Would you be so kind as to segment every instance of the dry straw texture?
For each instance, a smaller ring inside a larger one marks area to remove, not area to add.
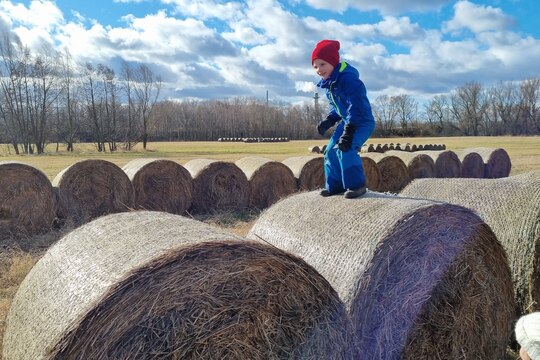
[[[57,204],[52,185],[44,173],[37,169],[27,164],[16,162],[0,161],[0,238],[27,236],[44,233],[50,230],[56,217],[56,210]]]
[[[508,154],[505,149],[499,148],[469,148],[462,151],[466,153],[473,152],[478,153],[482,158],[484,162],[485,166],[484,178],[500,178],[509,176],[511,169],[511,160]]]
[[[458,156],[454,151],[450,150],[444,150],[438,151],[430,150],[419,152],[420,153],[428,155],[433,159],[435,163],[436,175],[437,178],[457,178],[461,176],[461,162]]]
[[[485,165],[483,160],[480,154],[473,152],[459,151],[457,154],[461,162],[461,177],[466,178],[483,178],[485,175]]]
[[[58,190],[58,196],[60,204],[59,209],[64,210],[59,212],[59,217],[70,220],[76,224],[81,224],[103,215],[126,211],[134,206],[134,192],[133,187],[127,175],[116,164],[103,160],[91,159],[78,162],[66,168],[56,176],[52,183]]]
[[[80,227],[59,241],[41,258],[21,284],[8,315],[3,348],[4,360],[71,359],[320,359],[353,359],[348,347],[349,327],[344,305],[328,282],[311,267],[298,258],[260,241],[248,241],[206,224],[173,214],[140,211],[106,216]]]
[[[186,163],[184,166],[190,173],[193,179],[193,195],[191,211],[196,214],[227,210],[240,210],[248,207],[249,199],[249,186],[248,179],[240,168],[232,162],[206,159],[195,159]]]
[[[407,167],[403,161],[397,156],[378,153],[367,153],[362,155],[362,157],[367,157],[373,159],[377,164],[381,175],[378,190],[384,192],[398,192],[406,186],[410,181],[409,173]]]
[[[193,193],[193,181],[191,175],[183,166],[173,161],[164,159],[134,159],[123,166],[123,170],[127,174],[133,185],[135,194],[135,206],[140,209],[163,211],[175,214],[183,214],[188,210],[191,205]]]
[[[313,192],[295,195],[279,202],[264,212],[254,225],[247,237],[262,238],[276,246],[299,256],[312,265],[331,283],[346,304],[355,327],[356,339],[365,359],[501,359],[512,331],[514,302],[510,272],[503,248],[487,225],[470,210],[453,205],[368,192],[364,197],[354,200],[337,197],[324,198]]]
[[[366,177],[366,182],[365,186],[371,190],[378,191],[379,189],[381,178],[381,174],[379,169],[376,163],[373,159],[366,157],[362,155],[361,158],[364,171],[365,179]]]
[[[297,191],[297,183],[293,173],[287,166],[280,162],[261,157],[246,157],[234,162],[244,173],[248,179],[250,186],[250,195],[249,206],[258,209],[265,209],[280,199],[289,195]]]
[[[531,172],[520,175],[499,179],[426,179],[416,180],[403,190],[402,195],[441,200],[467,207],[477,212],[487,224],[491,227],[506,250],[512,271],[519,315],[540,309],[540,172]]]
[[[302,191],[319,189],[320,188],[324,188],[325,184],[324,164],[324,160],[322,156],[302,156],[300,157],[292,157],[284,160],[283,164],[290,168],[297,180],[298,189]]]
[[[407,167],[410,179],[423,178],[430,178],[436,176],[435,163],[433,159],[429,156],[425,154],[414,153],[403,151],[390,151],[385,154],[397,156],[404,162]]]

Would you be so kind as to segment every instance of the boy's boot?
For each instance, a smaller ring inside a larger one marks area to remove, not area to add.
[[[359,197],[365,194],[366,192],[366,188],[365,186],[354,189],[348,189],[345,193],[345,198],[349,198],[350,199]]]

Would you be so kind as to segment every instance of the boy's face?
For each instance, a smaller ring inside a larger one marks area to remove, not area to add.
[[[334,69],[334,66],[321,59],[315,59],[313,62],[313,67],[318,75],[322,77],[325,80],[329,78],[332,73]]]

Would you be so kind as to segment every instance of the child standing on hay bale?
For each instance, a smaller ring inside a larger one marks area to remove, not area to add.
[[[521,347],[520,352],[520,358],[523,360],[540,360],[540,312],[535,312],[521,317],[516,324],[515,332],[516,334],[516,339]]]
[[[362,164],[358,151],[366,141],[374,130],[375,124],[365,86],[360,79],[358,70],[345,62],[340,62],[339,50],[340,42],[333,40],[323,40],[318,42],[312,53],[311,59],[313,68],[321,78],[317,86],[326,90],[331,109],[326,118],[318,123],[317,130],[321,135],[337,123],[338,124],[328,144],[324,155],[325,187],[320,194],[324,196],[328,196],[345,193],[345,198],[357,198],[366,192],[366,182]]]

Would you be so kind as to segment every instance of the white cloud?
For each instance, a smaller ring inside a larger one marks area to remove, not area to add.
[[[241,12],[242,5],[240,2],[230,1],[199,0],[160,0],[165,4],[169,4],[174,5],[177,12],[184,15],[196,17],[202,19],[216,18],[225,20],[237,18]]]
[[[295,87],[296,91],[300,92],[309,93],[313,93],[317,91],[317,87],[315,83],[314,82],[298,81],[295,83]]]
[[[317,9],[323,9],[338,12],[342,12],[350,8],[355,8],[364,11],[377,11],[384,15],[395,15],[407,12],[437,10],[442,6],[450,2],[450,0],[411,0],[407,1],[399,0],[381,0],[377,1],[369,0],[306,0],[307,4]]]
[[[457,2],[454,6],[454,17],[444,25],[445,30],[450,32],[464,29],[468,29],[475,33],[479,33],[487,31],[498,30],[502,30],[506,29],[513,24],[514,20],[509,16],[503,13],[501,9],[489,6],[477,5],[466,0]]]
[[[24,4],[15,4],[10,1],[0,1],[0,12],[11,19],[14,22],[20,23],[31,28],[38,28],[42,30],[49,31],[55,26],[64,21],[62,12],[60,10],[53,2],[44,0],[34,0],[30,2],[28,9]]]

